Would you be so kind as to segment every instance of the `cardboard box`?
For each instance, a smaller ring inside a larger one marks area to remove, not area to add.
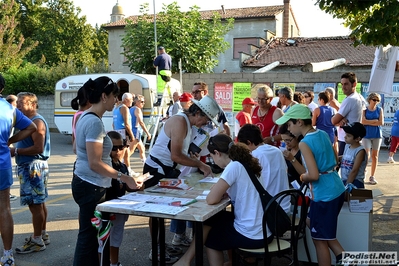
[[[363,213],[372,212],[373,208],[373,194],[372,190],[362,189],[353,189],[349,195],[348,201],[349,209],[352,212],[361,212]]]

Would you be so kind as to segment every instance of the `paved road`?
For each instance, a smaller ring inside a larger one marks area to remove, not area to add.
[[[76,204],[72,199],[70,187],[72,168],[75,157],[72,150],[70,137],[55,133],[51,133],[52,153],[49,163],[51,174],[49,182],[49,198],[47,204],[49,214],[47,228],[51,238],[51,243],[45,251],[25,255],[15,254],[17,266],[70,266],[72,263],[78,227],[77,221],[78,209]],[[369,188],[378,188],[384,193],[374,201],[373,251],[399,251],[399,244],[399,201],[398,197],[399,185],[399,163],[394,165],[386,163],[388,151],[383,149],[380,154],[380,162],[378,166],[376,178],[379,182],[377,186],[365,185]],[[132,216],[128,220],[121,249],[120,260],[124,266],[142,266],[151,265],[148,256],[150,248],[150,237],[146,218]],[[31,216],[29,210],[25,207],[21,207],[18,200],[12,202],[12,209],[15,225],[14,248],[23,244],[25,237],[32,233]],[[141,171],[141,164],[136,152],[131,159],[134,170]],[[15,195],[19,195],[19,183],[16,179],[11,191]],[[167,234],[166,239],[171,240],[172,234]],[[280,265],[279,261],[274,261],[274,265]]]

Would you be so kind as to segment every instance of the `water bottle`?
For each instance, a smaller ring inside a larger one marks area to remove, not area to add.
[[[286,143],[282,141],[279,147],[281,151],[285,151],[286,149]]]

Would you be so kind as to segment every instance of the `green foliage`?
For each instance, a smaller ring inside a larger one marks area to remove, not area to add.
[[[344,25],[352,31],[350,35],[355,40],[355,46],[360,44],[378,46],[376,45],[381,45],[385,46],[389,44],[395,46],[399,46],[399,24],[398,20],[399,14],[399,1],[395,0],[328,0],[317,0],[316,3],[321,9],[337,18],[344,19]]]
[[[64,62],[54,67],[48,68],[41,67],[38,65],[28,63],[21,67],[12,67],[2,74],[6,81],[6,86],[3,93],[6,94],[16,94],[22,91],[32,92],[38,95],[53,95],[56,82],[65,77],[71,75],[84,74],[86,69],[77,67],[76,65],[71,62]]]
[[[99,62],[107,61],[107,55],[108,49],[106,33],[103,29],[94,28],[90,25],[86,23],[86,16],[79,17],[81,10],[74,7],[73,3],[69,0],[46,0],[40,1],[22,0],[18,0],[21,7],[19,18],[22,22],[19,28],[29,43],[39,41],[38,47],[28,54],[27,60],[32,63],[41,62],[48,66],[53,66],[62,62],[73,61],[77,66],[84,67],[82,66],[92,67]]]
[[[16,29],[19,23],[15,20],[19,9],[17,4],[12,0],[9,1],[1,1],[0,4],[1,11],[0,16],[0,72],[1,72],[11,67],[17,67],[21,65],[26,54],[30,52],[37,44],[37,42],[33,42],[29,45],[23,46],[25,39]]]
[[[163,6],[162,12],[157,13],[156,20],[157,44],[155,44],[154,31],[154,16],[149,13],[148,4],[141,5],[140,14],[136,23],[128,20],[125,29],[126,34],[123,38],[123,46],[125,50],[124,54],[131,71],[139,73],[155,73],[155,69],[153,66],[153,61],[155,54],[155,46],[160,45],[165,47],[167,52],[172,58],[172,72],[178,72],[178,63],[181,58],[182,62],[182,69],[189,73],[209,73],[219,63],[216,59],[219,54],[224,52],[229,47],[229,43],[224,41],[224,37],[227,32],[233,28],[234,19],[231,19],[222,21],[220,15],[216,12],[210,20],[202,19],[197,6],[191,7],[189,12],[181,12],[179,7],[175,1],[171,4]]]

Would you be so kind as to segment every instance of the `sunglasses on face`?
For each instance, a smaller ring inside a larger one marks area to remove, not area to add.
[[[123,150],[125,147],[125,145],[120,145],[118,146],[114,146],[112,147],[112,151]]]
[[[201,90],[194,90],[196,91],[192,91],[192,95],[196,94],[201,92]]]
[[[372,101],[377,102],[379,102],[379,99],[372,99]]]

